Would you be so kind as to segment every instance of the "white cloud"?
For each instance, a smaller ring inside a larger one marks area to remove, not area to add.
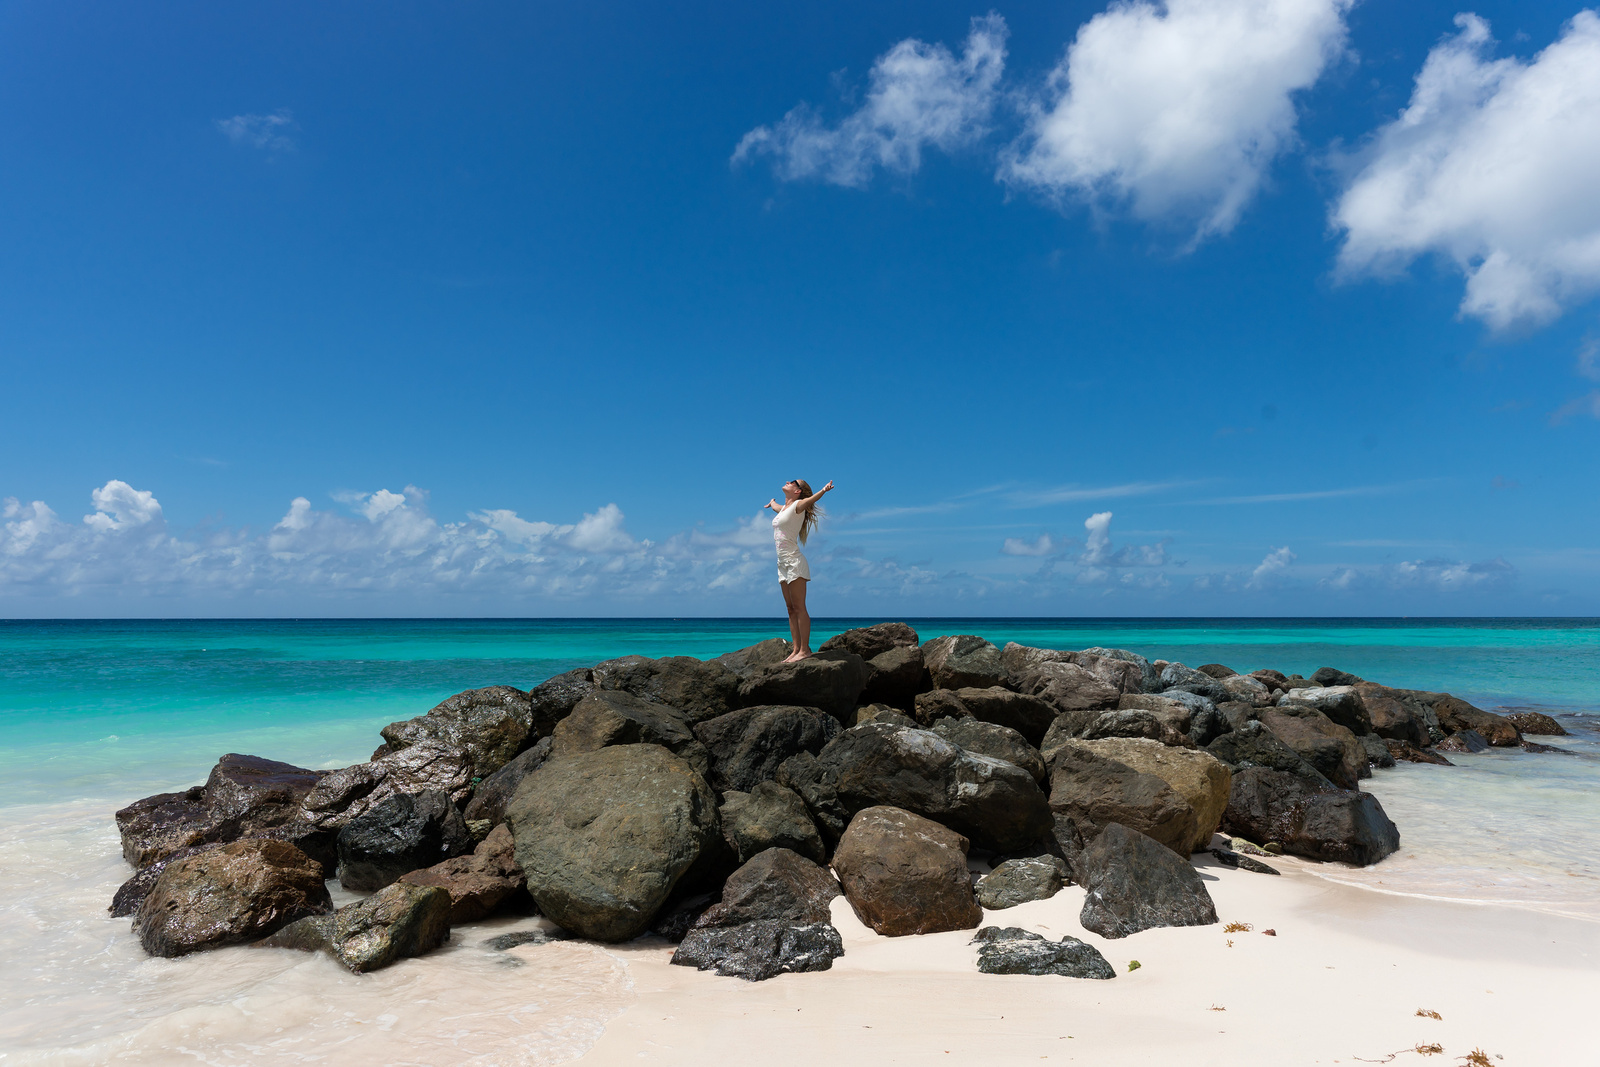
[[[1114,513],[1108,511],[1093,514],[1085,520],[1084,525],[1087,532],[1085,550],[1080,559],[1083,564],[1093,567],[1109,562],[1111,554],[1109,528]]]
[[[905,175],[916,171],[927,146],[951,152],[979,140],[986,132],[1004,63],[1007,29],[1000,15],[974,18],[963,54],[957,59],[945,46],[912,39],[901,41],[875,61],[869,76],[870,87],[863,105],[836,126],[830,126],[807,104],[795,108],[774,126],[761,126],[745,134],[731,160],[737,165],[761,156],[771,157],[775,175],[784,180],[815,179],[853,188],[867,185],[878,167]]]
[[[1195,228],[1195,239],[1229,231],[1262,183],[1273,160],[1295,142],[1295,93],[1309,88],[1344,50],[1347,30],[1343,18],[1352,0],[1170,0],[1160,5],[1137,0],[1117,3],[1082,26],[1061,63],[1051,72],[1042,101],[1034,103],[1027,133],[1004,157],[999,177],[1010,184],[1034,188],[1058,198],[1076,196],[1102,206],[1125,207],[1139,220],[1172,220]]]
[[[240,114],[227,119],[216,120],[215,126],[235,144],[270,151],[292,151],[297,147],[291,135],[298,128],[289,109],[280,109],[270,114]]]
[[[1000,551],[1006,555],[1016,556],[1039,557],[1051,555],[1058,548],[1048,534],[1041,534],[1036,541],[1027,541],[1017,538],[1005,538]]]
[[[144,525],[162,519],[162,511],[152,492],[135,490],[127,483],[120,480],[111,480],[103,487],[91,492],[91,502],[96,511],[83,517],[84,523],[97,530],[106,531]]]
[[[1493,43],[1487,22],[1472,14],[1457,15],[1458,33],[1433,48],[1418,75],[1408,108],[1375,135],[1364,163],[1332,211],[1332,222],[1346,233],[1338,264],[1343,275],[1396,273],[1420,255],[1436,253],[1450,259],[1468,279],[1460,310],[1497,328],[1548,321],[1600,288],[1600,111],[1600,16],[1586,9],[1567,23],[1559,39],[1529,61],[1487,58]]]
[[[1504,588],[1514,581],[1517,573],[1515,567],[1503,558],[1497,557],[1491,560],[1476,562],[1435,558],[1400,562],[1395,564],[1368,568],[1343,567],[1320,583],[1324,587],[1349,592],[1374,589],[1413,590],[1422,589],[1448,593],[1477,589],[1487,590]]]
[[[1017,507],[1031,507],[1090,500],[1111,499],[1155,494],[1196,483],[1179,481],[1175,482],[1139,482],[1108,486],[1092,487],[1069,485],[1037,490],[1020,490],[1007,493],[1008,502]]]
[[[1271,551],[1254,570],[1248,585],[1257,589],[1270,582],[1272,578],[1286,570],[1297,558],[1287,545]]]

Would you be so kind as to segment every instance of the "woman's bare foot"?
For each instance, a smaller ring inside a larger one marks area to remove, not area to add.
[[[814,653],[809,649],[797,650],[789,655],[781,662],[788,663],[797,662],[812,657]]]

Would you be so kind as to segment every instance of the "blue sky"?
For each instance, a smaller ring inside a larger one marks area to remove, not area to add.
[[[0,10],[0,615],[749,615],[779,610],[769,529],[757,510],[789,477],[839,483],[811,552],[820,615],[1600,614],[1597,483],[1600,467],[1600,17],[1572,3],[1350,4],[1337,0],[1170,0],[1169,4],[679,6],[322,4],[117,6],[24,2]]]

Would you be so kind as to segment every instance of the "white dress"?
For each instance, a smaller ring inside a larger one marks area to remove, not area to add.
[[[799,547],[798,536],[805,519],[805,514],[792,503],[782,508],[772,520],[777,556],[780,583],[786,583],[798,579],[810,579],[809,566]]]

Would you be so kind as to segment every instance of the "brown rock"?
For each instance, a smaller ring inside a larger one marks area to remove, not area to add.
[[[1114,822],[1153,838],[1185,858],[1189,855],[1198,830],[1195,809],[1161,777],[1135,769],[1097,750],[1094,742],[1064,740],[1051,762],[1050,808],[1058,815],[1070,821],[1086,843],[1091,841]]]
[[[558,724],[552,736],[551,760],[561,760],[577,754],[617,745],[646,744],[660,745],[687,761],[703,778],[710,775],[710,756],[682,714],[671,707],[624,691],[598,691],[583,698],[569,715]]]
[[[1039,697],[1011,691],[999,686],[985,688],[965,688],[957,690],[955,694],[962,706],[974,718],[1014,730],[1035,746],[1039,744],[1058,714],[1054,705]]]
[[[849,652],[869,661],[878,656],[897,648],[917,647],[921,640],[913,628],[903,622],[891,622],[847,630],[823,642],[817,651],[824,652],[839,650]]]
[[[1129,738],[1109,738],[1083,742],[1093,751],[1141,773],[1158,777],[1189,804],[1195,815],[1195,830],[1187,845],[1174,850],[1184,855],[1205,849],[1219,824],[1229,796],[1232,774],[1228,766],[1204,750],[1170,747],[1153,740]]]
[[[1524,735],[1564,736],[1568,734],[1558,721],[1548,714],[1529,710],[1520,710],[1502,716]]]
[[[938,636],[921,645],[923,657],[933,683],[937,688],[956,689],[967,687],[985,688],[1004,683],[1006,676],[999,649],[983,638],[973,635]]]
[[[449,925],[453,926],[478,921],[489,916],[503,904],[525,893],[525,878],[515,858],[513,838],[506,824],[502,823],[495,827],[470,855],[453,858],[428,868],[403,875],[398,881],[411,885],[439,887],[450,895]]]
[[[858,811],[841,839],[833,861],[848,901],[862,921],[885,937],[975,928],[982,922],[982,910],[975,898],[966,859],[968,839],[932,821],[895,807],[877,806]]]
[[[1399,761],[1449,766],[1454,766],[1449,760],[1430,749],[1419,747],[1409,742],[1385,738],[1384,743],[1395,760]]]
[[[133,929],[150,955],[172,957],[198,950],[259,939],[300,918],[333,910],[320,863],[293,846],[280,841],[248,840],[221,845],[168,865],[134,914]]]
[[[597,689],[627,692],[646,700],[670,706],[691,725],[727,712],[734,707],[739,677],[724,665],[683,656],[650,659],[640,656],[628,656],[595,665],[591,673]]]
[[[756,667],[741,676],[737,699],[740,706],[767,705],[785,705],[815,707],[843,721],[857,706],[868,677],[868,666],[859,656],[843,651],[818,652],[806,659],[788,663],[775,663]]]
[[[1382,738],[1405,742],[1417,747],[1429,745],[1430,740],[1425,713],[1415,702],[1408,700],[1403,692],[1372,683],[1364,682],[1354,687],[1361,696],[1369,716],[1373,732]]]
[[[1340,788],[1355,789],[1360,778],[1370,776],[1366,753],[1352,732],[1334,722],[1315,708],[1304,705],[1289,705],[1261,710],[1260,720],[1271,732]]]
[[[868,677],[859,699],[866,702],[882,702],[904,709],[911,708],[917,694],[927,691],[932,684],[919,646],[891,648],[868,660]]]
[[[1447,694],[1435,694],[1433,709],[1444,729],[1453,733],[1471,729],[1480,734],[1489,745],[1495,747],[1514,747],[1522,742],[1516,726],[1506,718],[1474,707],[1465,701]]]

